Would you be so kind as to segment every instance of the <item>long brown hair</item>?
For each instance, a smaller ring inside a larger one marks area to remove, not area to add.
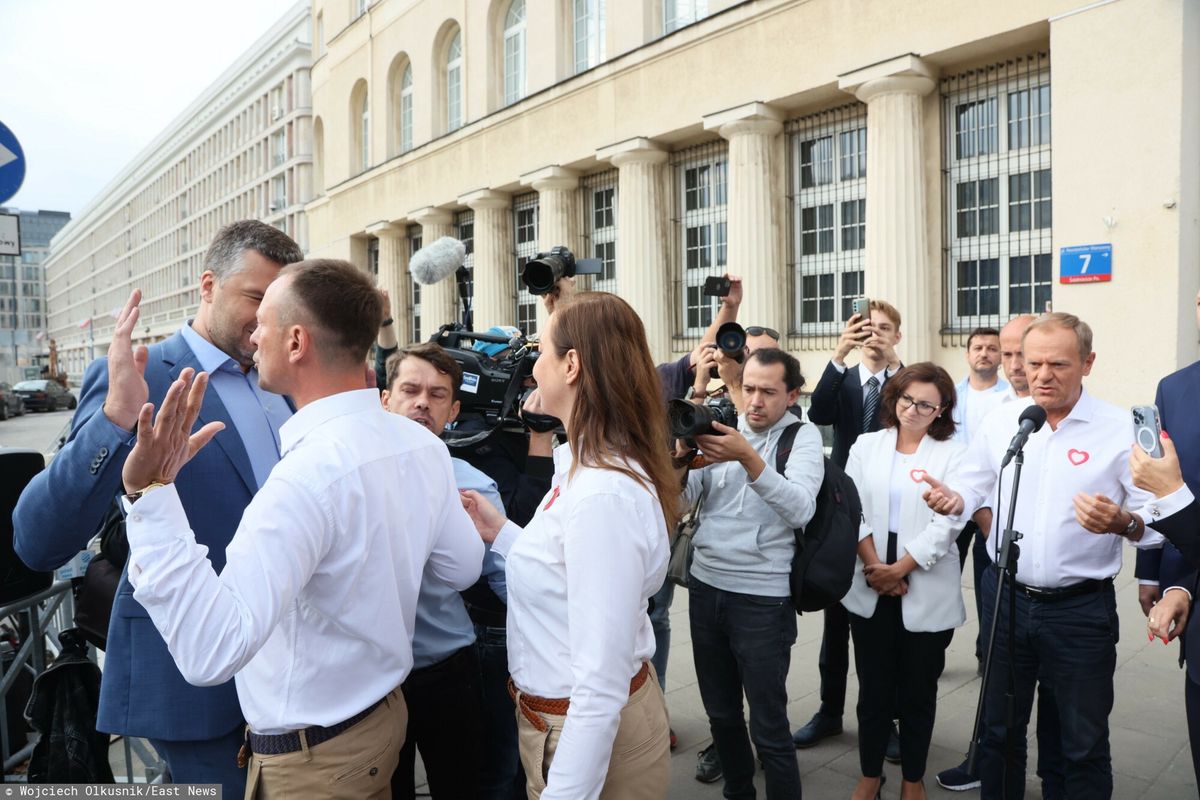
[[[669,532],[678,519],[679,483],[663,443],[669,440],[661,385],[651,356],[642,321],[625,300],[606,292],[585,292],[556,307],[552,317],[554,346],[560,358],[573,348],[579,357],[581,369],[568,435],[575,459],[571,472],[580,464],[618,471],[628,475],[658,495]],[[619,462],[622,457],[643,467],[652,486],[640,475]]]

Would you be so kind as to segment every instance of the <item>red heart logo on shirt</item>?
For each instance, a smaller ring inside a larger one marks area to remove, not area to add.
[[[550,508],[558,497],[560,493],[560,489],[559,486],[555,486],[548,502],[543,506],[543,510],[549,510]]]
[[[918,469],[910,470],[910,478],[915,483],[921,483],[927,473],[924,469]]]
[[[1086,451],[1072,449],[1068,451],[1068,458],[1072,465],[1077,466],[1081,465],[1088,461],[1091,455]]]

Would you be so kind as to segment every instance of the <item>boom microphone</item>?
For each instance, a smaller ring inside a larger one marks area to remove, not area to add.
[[[466,257],[466,248],[464,243],[452,237],[446,236],[440,238],[417,251],[411,258],[409,270],[415,282],[423,286],[437,283],[451,276],[464,264]]]
[[[1024,410],[1019,418],[1020,426],[1018,432],[1013,438],[1001,464],[1001,469],[1005,468],[1009,463],[1024,446],[1029,436],[1041,429],[1046,420],[1047,416],[1045,409],[1037,405],[1031,405]]]

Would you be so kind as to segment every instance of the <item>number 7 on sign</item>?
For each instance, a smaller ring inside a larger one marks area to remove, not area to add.
[[[1088,269],[1092,256],[1090,253],[1081,254],[1082,262],[1082,267],[1079,274],[1087,274]]]

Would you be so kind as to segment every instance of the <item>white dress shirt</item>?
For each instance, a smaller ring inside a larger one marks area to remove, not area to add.
[[[878,391],[882,394],[883,387],[887,380],[894,376],[900,368],[892,369],[886,366],[878,372],[871,374],[864,361],[858,364],[864,404],[869,390],[867,385],[871,377],[876,377],[878,384]],[[848,368],[846,364],[831,360],[831,363],[838,372],[844,373]]]
[[[1086,580],[1114,577],[1121,569],[1122,537],[1111,534],[1093,534],[1082,528],[1076,520],[1073,499],[1077,493],[1101,494],[1136,511],[1153,497],[1133,485],[1129,465],[1129,451],[1134,439],[1133,421],[1126,411],[1098,400],[1084,391],[1067,417],[1053,430],[1048,423],[1028,438],[1014,526],[1025,537],[1019,541],[1018,582],[1040,588],[1061,588]],[[980,507],[991,506],[1002,528],[1006,524],[1015,462],[1005,469],[997,506],[997,476],[1000,464],[1027,403],[1007,402],[990,413],[974,437],[953,490],[960,492],[966,505],[959,519],[966,519]],[[1149,528],[1135,547],[1146,549],[1160,548],[1163,538]],[[995,561],[998,536],[988,536],[987,550]]]
[[[253,731],[270,735],[313,725],[331,726],[363,710],[400,685],[413,666],[411,647],[418,590],[427,560],[436,577],[461,590],[473,584],[480,574],[484,546],[460,503],[447,447],[421,425],[381,409],[375,389],[341,392],[306,405],[280,428],[283,457],[247,508],[227,551],[227,565],[219,577],[205,557],[208,548],[197,545],[173,485],[148,493],[128,508],[129,579],[185,678],[195,685],[217,685],[234,676],[243,713]]]
[[[508,593],[507,634],[508,663],[512,679],[523,692],[547,698],[570,698],[570,708],[551,765],[543,800],[598,798],[603,787],[622,710],[629,700],[630,681],[655,651],[655,639],[647,613],[648,599],[662,587],[669,555],[668,534],[660,503],[650,488],[615,470],[576,465],[574,476],[569,478],[572,456],[569,446],[560,446],[554,452],[555,470],[552,487],[525,529],[508,522],[493,544],[493,551],[505,556]]]

